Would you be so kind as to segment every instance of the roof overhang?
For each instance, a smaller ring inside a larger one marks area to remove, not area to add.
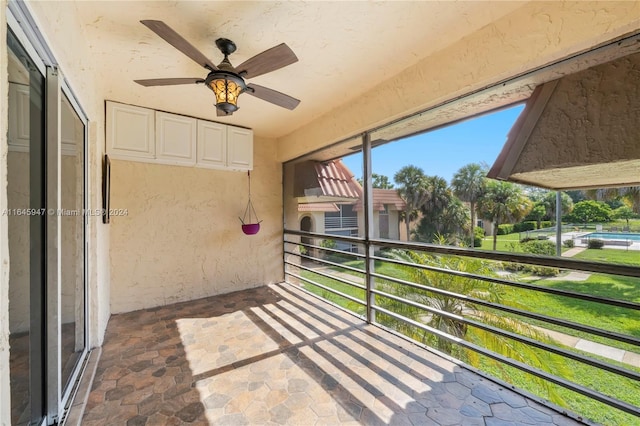
[[[640,184],[640,53],[635,53],[564,77],[538,86],[528,101],[525,109],[511,130],[508,140],[489,173],[489,177],[557,190],[631,186]]]

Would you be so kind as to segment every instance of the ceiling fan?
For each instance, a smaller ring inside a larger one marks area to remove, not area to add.
[[[181,52],[208,70],[209,74],[204,78],[162,78],[156,79],[134,80],[138,84],[145,86],[160,86],[203,83],[214,92],[216,99],[215,104],[218,116],[225,116],[230,115],[238,109],[237,99],[240,94],[246,93],[289,110],[296,108],[300,101],[290,96],[269,88],[254,84],[246,84],[244,80],[277,70],[298,61],[293,51],[284,43],[278,45],[252,57],[234,68],[227,57],[237,49],[234,42],[224,38],[216,39],[216,45],[225,57],[220,64],[216,66],[197,49],[164,22],[155,20],[144,20],[139,21]]]

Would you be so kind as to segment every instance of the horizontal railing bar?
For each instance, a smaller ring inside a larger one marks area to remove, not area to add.
[[[570,291],[538,286],[530,284],[513,281],[495,277],[490,277],[459,271],[421,264],[376,256],[372,256],[375,260],[407,266],[466,278],[480,280],[513,287],[525,288],[529,290],[557,295],[610,305],[621,307],[629,309],[640,310],[640,303],[633,302],[616,299],[606,298]]]
[[[344,284],[346,284],[364,291],[366,291],[366,286],[358,284],[354,282],[329,274],[315,270],[311,268],[298,264],[289,261],[285,261],[285,264],[317,274],[330,279],[338,281]]]
[[[321,246],[310,244],[299,242],[301,243],[296,243],[285,241],[285,243],[304,246],[305,247],[336,253],[342,255],[346,255],[351,256],[355,258],[365,258],[366,256],[362,254],[336,249],[323,247]]]
[[[636,416],[640,416],[640,408],[590,389],[578,384],[554,375],[491,351],[457,337],[425,325],[378,306],[371,307],[380,312],[423,330],[498,361],[566,388],[598,401]]]
[[[330,239],[339,241],[350,242],[360,244],[364,244],[366,240],[362,237],[355,237],[338,235],[322,233],[306,232],[307,231],[289,230],[285,229],[284,234],[312,237],[322,239]]]
[[[284,272],[288,275],[302,280],[305,282],[323,289],[339,296],[347,299],[361,305],[365,305],[365,302],[354,297],[346,294],[339,291],[323,285],[316,282],[307,278],[305,278],[297,274],[290,272]]]
[[[532,346],[581,362],[585,364],[605,370],[625,377],[640,381],[640,374],[630,370],[612,365],[598,360],[551,345],[546,344],[537,340],[474,320],[435,308],[378,290],[372,289],[372,293],[394,300],[443,317],[449,318],[498,335]]]
[[[389,247],[430,252],[441,254],[479,258],[491,260],[522,263],[540,266],[545,266],[563,269],[569,269],[640,278],[640,268],[634,266],[610,264],[558,257],[535,255],[530,255],[473,249],[416,242],[410,242],[376,239],[371,239],[367,242],[380,247]],[[324,239],[334,239],[362,244],[367,240],[361,237],[349,237],[285,229],[284,234],[307,236]]]
[[[368,242],[379,247],[391,247],[404,249],[425,251],[440,254],[471,257],[500,261],[523,263],[532,265],[552,267],[563,269],[570,269],[640,278],[640,268],[634,266],[609,264],[598,262],[593,262],[567,258],[537,255],[526,255],[514,253],[499,252],[423,243],[411,242],[412,243],[397,241],[376,239],[372,239]]]
[[[404,285],[421,290],[423,290],[466,301],[470,303],[477,304],[502,311],[511,313],[550,323],[564,327],[574,329],[618,341],[640,346],[640,339],[627,335],[600,329],[585,325],[523,310],[459,294],[436,288],[415,283],[373,272],[372,271],[371,276]]]
[[[292,252],[285,250],[284,253],[306,259],[333,266],[363,274],[365,274],[365,271],[360,269],[349,266],[343,265],[339,263],[333,262],[319,258],[315,257]]]

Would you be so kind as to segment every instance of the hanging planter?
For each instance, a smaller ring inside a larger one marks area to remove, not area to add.
[[[248,201],[243,217],[239,218],[242,224],[242,230],[244,234],[249,235],[253,235],[258,233],[260,229],[260,224],[262,221],[258,219],[256,212],[251,200],[251,188],[250,173],[248,170],[248,190],[249,196]]]

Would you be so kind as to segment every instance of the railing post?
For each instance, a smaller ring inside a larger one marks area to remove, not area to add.
[[[562,214],[561,191],[557,191],[556,194],[556,255],[561,257],[562,253],[562,224],[561,222]]]
[[[371,139],[369,133],[363,133],[363,175],[364,201],[363,199],[365,242],[365,257],[366,309],[366,319],[368,323],[375,322],[375,311],[373,307],[375,304],[375,297],[372,291],[375,285],[374,278],[371,274],[374,270],[374,249],[370,242],[373,237],[373,211],[372,170],[371,147]]]

